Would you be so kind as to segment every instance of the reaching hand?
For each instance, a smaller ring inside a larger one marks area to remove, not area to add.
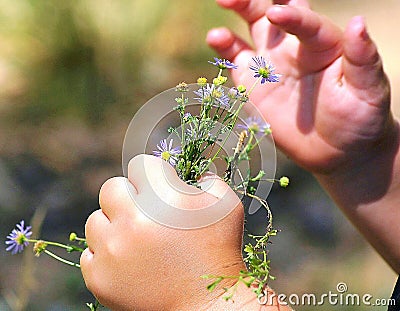
[[[250,86],[254,80],[248,70],[249,60],[256,55],[262,55],[271,60],[277,71],[283,75],[280,83],[257,87],[250,98],[260,109],[271,126],[276,143],[285,153],[300,165],[315,173],[329,173],[340,169],[346,170],[356,163],[366,162],[375,155],[377,145],[389,139],[395,130],[395,123],[390,112],[390,91],[388,81],[383,71],[381,61],[376,47],[369,37],[362,17],[353,17],[344,32],[325,17],[310,10],[305,0],[289,1],[273,1],[284,5],[269,5],[267,1],[251,0],[217,0],[221,6],[235,10],[249,25],[254,48],[227,29],[221,28],[210,30],[206,41],[223,57],[239,65],[239,69],[231,72],[235,83]]]
[[[232,72],[235,82],[247,85],[252,83],[247,69],[250,58],[255,55],[263,55],[271,60],[279,73],[283,74],[281,83],[256,88],[251,98],[271,124],[275,141],[280,148],[297,163],[312,172],[347,216],[366,238],[395,270],[400,273],[400,228],[397,224],[400,219],[398,204],[400,193],[400,158],[399,154],[400,136],[398,122],[393,117],[390,110],[390,88],[376,47],[369,37],[362,17],[354,17],[343,31],[326,18],[310,10],[306,0],[287,0],[273,1],[274,5],[261,0],[216,0],[220,5],[234,10],[248,22],[254,45],[254,49],[226,28],[212,29],[207,36],[208,42],[219,54],[240,66],[238,70]]]

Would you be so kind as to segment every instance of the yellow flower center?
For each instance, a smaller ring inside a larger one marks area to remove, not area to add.
[[[207,83],[207,79],[203,77],[201,77],[197,79],[197,82],[199,86],[205,86]]]
[[[248,129],[252,132],[256,134],[260,131],[259,125],[255,122],[251,124],[248,127]]]
[[[212,96],[215,98],[220,98],[222,96],[222,92],[221,92],[217,90],[213,90]]]
[[[26,239],[25,235],[21,232],[18,232],[18,233],[14,240],[16,241],[18,245],[23,245],[26,240]]]
[[[261,67],[258,71],[259,74],[264,78],[268,78],[268,77],[270,73],[269,69],[266,67],[262,68]]]
[[[161,158],[166,161],[170,161],[169,160],[171,157],[171,153],[168,151],[163,151],[161,154]]]
[[[35,254],[36,257],[39,257],[41,253],[45,251],[47,246],[47,244],[42,240],[37,241],[34,245],[33,250]]]

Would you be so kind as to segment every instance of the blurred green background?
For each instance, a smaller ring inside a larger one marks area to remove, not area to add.
[[[121,151],[125,131],[136,110],[154,95],[183,81],[192,82],[200,75],[210,76],[212,68],[205,63],[215,55],[203,42],[207,31],[211,27],[227,25],[248,38],[247,27],[234,13],[220,9],[212,0],[118,0],[114,1],[98,0],[61,1],[25,0],[13,1],[0,0],[0,237],[4,238],[22,218],[32,223],[38,236],[67,242],[70,230],[82,235],[86,217],[98,207],[97,195],[101,185],[107,178],[121,174]],[[396,276],[334,206],[310,176],[280,154],[278,165],[278,176],[285,174],[291,177],[291,185],[287,190],[275,189],[268,200],[275,214],[276,226],[282,230],[271,246],[273,273],[278,278],[270,285],[280,293],[291,294],[335,292],[337,282],[346,282],[351,293],[369,293],[376,298],[390,297]],[[3,246],[0,250],[0,310],[85,310],[83,302],[92,300],[77,269],[65,267],[44,256],[36,259],[30,251],[12,257]],[[400,4],[398,0],[371,1],[312,0],[313,8],[331,18],[343,27],[352,15],[366,15],[371,35],[379,45],[387,72],[392,82],[394,104],[399,103],[399,90],[396,86],[400,76],[400,45],[393,35],[400,25]],[[365,307],[324,306],[320,310],[361,310]],[[250,219],[251,230],[257,231],[262,215]],[[318,307],[297,307],[296,310],[310,310]],[[398,113],[400,106],[395,105],[394,110]],[[386,310],[375,306],[374,310]]]

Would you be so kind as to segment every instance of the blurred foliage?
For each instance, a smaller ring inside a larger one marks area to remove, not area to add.
[[[102,183],[109,177],[121,174],[121,152],[124,133],[135,111],[151,97],[181,81],[192,82],[200,75],[207,75],[212,68],[204,64],[215,54],[204,43],[207,30],[216,26],[227,25],[246,36],[247,26],[233,13],[221,9],[211,0],[116,0],[76,0],[64,1],[22,0],[14,1],[0,0],[0,146],[0,236],[5,236],[21,218],[28,220],[39,208],[46,211],[41,234],[44,238],[66,240],[71,230],[82,234],[86,217],[98,207],[97,194]],[[277,188],[269,199],[282,232],[271,249],[274,273],[279,279],[273,284],[279,292],[320,291],[334,290],[337,282],[346,280],[353,291],[368,292],[386,297],[390,294],[393,275],[390,271],[343,218],[310,176],[297,168],[281,156],[278,174],[291,176],[292,184],[285,193]],[[30,290],[29,303],[13,310],[83,310],[83,301],[91,301],[78,272],[43,258],[26,261],[25,255],[11,257],[0,249],[0,310],[9,310],[8,305],[18,302],[18,288],[25,286]],[[261,225],[260,218],[252,217],[248,223],[256,230]],[[320,9],[326,5],[332,10],[332,2],[314,0]],[[34,281],[26,279],[26,266],[30,269]]]
[[[121,103],[133,100],[136,107],[142,105],[144,99],[158,91],[175,85],[178,78],[194,79],[192,72],[210,56],[210,52],[204,43],[207,27],[211,26],[214,19],[224,23],[227,14],[206,1],[169,1],[165,0],[151,1],[130,1],[20,1],[16,4],[3,1],[2,20],[4,26],[0,31],[3,43],[6,47],[1,54],[7,68],[4,79],[10,85],[2,90],[3,109],[9,110],[20,121],[38,124],[48,119],[70,115],[81,118],[95,125],[102,121],[109,110],[123,110],[128,108]]]

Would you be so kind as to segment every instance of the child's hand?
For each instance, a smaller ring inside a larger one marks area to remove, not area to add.
[[[168,165],[161,165],[161,159],[146,155],[140,155],[131,160],[129,167],[129,181],[121,177],[112,178],[105,183],[100,192],[100,210],[95,211],[89,218],[86,225],[86,235],[88,246],[81,258],[81,267],[86,284],[101,303],[115,310],[221,310],[219,303],[231,310],[239,309],[246,305],[251,310],[253,303],[259,308],[254,294],[247,289],[240,289],[233,305],[224,301],[219,297],[223,294],[222,287],[234,285],[227,282],[210,294],[205,288],[211,280],[204,280],[200,277],[205,274],[228,275],[236,275],[245,268],[242,258],[241,251],[243,228],[243,208],[238,197],[234,193],[223,181],[212,175],[205,177],[214,179],[214,183],[207,191],[197,195],[188,195],[184,193],[185,189],[192,187],[179,180],[173,168]],[[224,208],[223,205],[236,206],[230,214],[218,222],[200,229],[185,230],[168,228],[149,219],[135,204],[136,199],[140,196],[155,208],[160,198],[153,197],[153,187],[166,203],[185,209],[195,209],[217,203],[216,208]],[[246,297],[245,304],[239,304],[244,291]],[[127,187],[133,185],[133,199]]]
[[[283,76],[280,83],[259,87],[254,90],[251,100],[261,109],[271,126],[277,145],[298,164],[315,173],[327,173],[339,170],[345,171],[354,164],[355,156],[358,164],[363,161],[367,162],[375,153],[375,145],[389,138],[396,129],[390,111],[390,93],[388,81],[383,71],[381,61],[375,45],[368,36],[363,19],[359,16],[352,19],[344,32],[325,17],[310,10],[305,0],[289,1],[272,1],[276,3],[289,4],[272,6],[267,1],[255,0],[217,0],[220,5],[234,10],[248,22],[254,46],[253,48],[226,28],[220,28],[209,31],[206,42],[222,56],[239,65],[239,69],[232,72],[235,83],[250,86],[254,80],[248,70],[249,61],[253,55],[262,55],[269,58]],[[354,154],[362,150],[362,157]]]
[[[261,110],[271,126],[275,141],[282,150],[297,163],[312,172],[342,210],[393,268],[400,274],[400,211],[398,207],[400,187],[399,127],[390,110],[390,88],[376,46],[369,37],[362,17],[354,17],[343,31],[325,17],[310,10],[306,0],[270,1],[280,5],[272,5],[263,0],[216,0],[221,6],[235,10],[248,22],[255,49],[224,27],[208,32],[207,41],[221,56],[239,65],[239,69],[232,72],[235,82],[249,86],[251,82],[247,69],[249,60],[255,55],[264,55],[274,63],[278,72],[283,75],[280,83],[256,88],[251,99]]]

